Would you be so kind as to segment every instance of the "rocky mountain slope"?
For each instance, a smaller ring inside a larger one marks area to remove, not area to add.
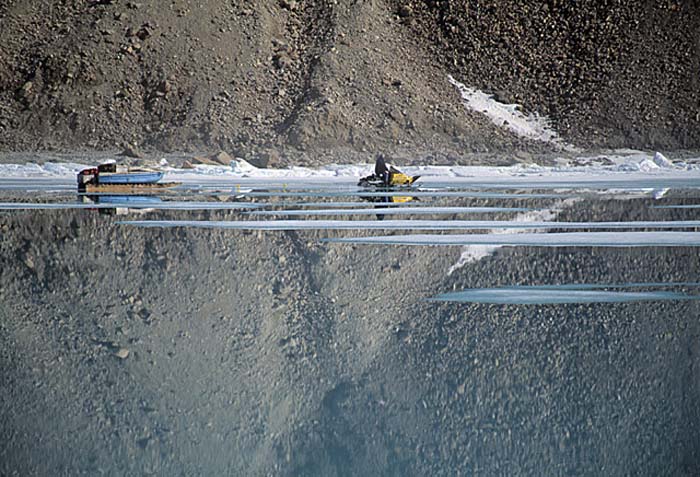
[[[434,153],[453,159],[467,152],[546,151],[549,147],[526,141],[492,124],[478,113],[465,111],[457,91],[447,80],[449,73],[463,83],[495,94],[500,101],[521,103],[525,110],[548,114],[566,140],[585,147],[696,148],[700,145],[699,85],[700,8],[696,2],[527,2],[516,5],[493,1],[373,0],[190,1],[140,2],[122,0],[54,1],[7,0],[0,7],[0,150],[75,149],[119,149],[128,144],[147,150],[224,150],[261,164],[287,161],[296,154],[308,163],[323,161],[325,151]]]

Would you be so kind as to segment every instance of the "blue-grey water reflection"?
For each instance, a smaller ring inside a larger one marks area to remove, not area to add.
[[[693,475],[700,468],[699,347],[700,216],[691,203],[697,190],[671,189],[660,199],[645,191],[595,191],[546,189],[568,184],[511,184],[506,190],[487,184],[422,191],[411,204],[406,193],[377,196],[328,188],[240,190],[223,180],[211,187],[186,187],[146,199],[100,198],[87,202],[59,186],[30,193],[10,182],[0,188],[0,362],[0,475]],[[674,186],[656,181],[635,186]]]

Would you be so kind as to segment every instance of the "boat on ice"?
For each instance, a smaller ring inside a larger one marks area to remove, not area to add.
[[[119,167],[114,163],[105,163],[98,166],[84,169],[79,172],[77,176],[78,188],[80,191],[95,192],[103,190],[108,191],[128,191],[132,189],[172,187],[178,183],[158,183],[163,178],[164,172],[142,168],[133,168]]]

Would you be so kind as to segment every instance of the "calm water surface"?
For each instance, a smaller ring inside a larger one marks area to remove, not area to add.
[[[641,187],[664,186],[656,183],[620,190],[620,184],[547,184],[510,186],[442,184],[412,191],[370,191],[347,187],[252,188],[244,190],[223,182],[211,188],[181,187],[157,196],[77,196],[67,184],[46,183],[29,191],[21,182],[0,182],[0,363],[0,475],[27,475],[697,475],[700,470],[700,255],[700,190],[678,180],[660,199]]]

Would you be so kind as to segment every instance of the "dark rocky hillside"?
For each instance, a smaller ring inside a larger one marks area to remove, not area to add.
[[[606,0],[528,2],[472,1],[429,1],[395,2],[395,7],[407,17],[418,38],[428,40],[452,73],[466,83],[495,93],[501,101],[522,104],[528,109],[549,115],[556,120],[557,129],[572,141],[584,146],[590,144],[618,147],[677,148],[697,147],[700,135],[700,14],[698,2],[655,1],[633,2]]]
[[[463,108],[458,93],[447,81],[448,73],[468,85],[496,94],[501,101],[521,103],[527,110],[550,115],[566,140],[583,147],[696,148],[700,145],[700,88],[698,83],[700,31],[699,2],[539,1],[505,2],[493,1],[303,0],[255,1],[175,0],[164,2],[113,0],[73,1],[5,0],[0,6],[0,150],[119,149],[131,143],[145,150],[225,150],[261,163],[284,161],[300,151],[307,162],[322,161],[322,151],[437,153],[445,157],[463,154],[515,151],[543,152],[547,148],[516,137]]]

